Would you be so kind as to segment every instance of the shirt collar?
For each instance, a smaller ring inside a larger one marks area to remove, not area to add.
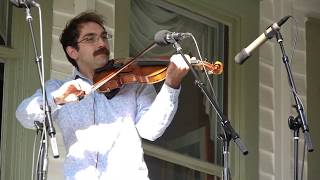
[[[85,80],[91,84],[93,84],[93,82],[86,77],[80,72],[76,69],[74,69],[72,75],[71,79],[72,78],[74,80],[80,78],[84,80]],[[118,89],[114,89],[109,92],[105,93],[104,94],[106,98],[110,100],[111,99],[120,91],[120,88],[116,88]],[[107,69],[111,69],[115,67],[114,61],[112,60],[110,61],[109,61],[107,65],[101,68],[97,69],[97,71],[102,71]]]
[[[74,80],[80,78],[88,82],[90,82],[90,84],[93,84],[93,82],[82,74],[81,75],[81,71],[80,73],[77,69],[74,69],[72,75],[71,79],[72,78]]]

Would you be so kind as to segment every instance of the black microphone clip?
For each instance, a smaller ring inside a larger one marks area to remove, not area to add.
[[[287,15],[289,16],[286,16],[280,19],[278,22],[274,23],[267,27],[264,33],[267,39],[271,39],[275,36],[276,32],[276,31],[280,30],[280,26],[281,26],[292,16]]]
[[[171,31],[165,30],[161,30],[157,32],[154,37],[154,41],[157,45],[162,46],[166,46],[170,44],[173,44],[187,37],[189,37],[193,34],[186,32],[188,33],[169,32]]]
[[[37,7],[40,5],[33,0],[10,0],[11,3],[15,6],[19,8],[26,8]]]

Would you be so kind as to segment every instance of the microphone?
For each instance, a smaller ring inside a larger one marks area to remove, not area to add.
[[[241,64],[251,56],[252,51],[253,51],[260,46],[269,39],[271,39],[274,35],[276,30],[279,30],[281,25],[282,25],[292,16],[285,16],[277,22],[276,22],[268,27],[265,31],[264,33],[263,33],[255,40],[249,45],[245,48],[240,51],[235,57],[235,62],[239,64]]]
[[[40,5],[33,0],[10,0],[10,2],[14,5],[19,8],[27,8],[27,7],[29,8],[33,6],[33,7],[37,7]]]
[[[47,104],[48,109],[46,109],[45,115],[46,113],[45,123],[47,130],[47,132],[50,138],[50,142],[52,151],[54,158],[59,158],[58,145],[57,147],[56,135],[55,137],[56,133],[55,128],[54,129],[53,122],[51,116],[51,109],[49,105]]]
[[[185,33],[171,32],[167,30],[161,30],[157,32],[154,37],[154,41],[157,45],[161,46],[165,46],[170,44],[174,44],[174,43],[192,35],[191,33]]]

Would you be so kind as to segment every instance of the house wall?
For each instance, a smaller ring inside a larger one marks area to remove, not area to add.
[[[259,173],[260,180],[293,179],[293,149],[292,132],[287,125],[289,115],[296,115],[295,109],[291,107],[294,103],[291,92],[288,85],[287,73],[281,58],[282,56],[278,43],[273,39],[264,44],[260,49],[259,68],[260,77],[259,84],[260,103],[259,104],[259,119],[260,123],[259,134],[259,164],[260,168]],[[281,27],[281,32],[284,38],[286,52],[291,61],[291,66],[295,83],[296,83],[297,91],[301,98],[306,110],[307,106],[306,97],[307,97],[306,90],[306,38],[305,23],[308,17],[319,17],[318,13],[320,6],[320,2],[316,0],[305,1],[287,0],[262,0],[260,3],[260,31],[263,32],[267,26],[277,21],[286,15],[291,15],[295,18],[295,22],[291,19]],[[303,133],[300,132],[299,155],[299,165],[301,165],[302,152],[303,148]],[[297,32],[298,33],[296,45],[293,58],[291,57],[292,53],[292,49]],[[304,179],[307,179],[307,172],[308,168],[306,159],[304,165]]]

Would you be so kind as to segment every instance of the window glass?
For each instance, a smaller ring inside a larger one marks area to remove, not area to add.
[[[9,5],[9,1],[7,0],[0,0],[0,46],[5,46],[10,47],[10,41],[11,31],[10,26],[11,28],[11,5]]]
[[[227,39],[227,26],[217,22],[195,15],[188,14],[189,12],[169,4],[159,3],[164,1],[131,0],[130,29],[130,56],[133,57],[148,46],[154,39],[154,35],[161,30],[167,30],[173,32],[189,32],[193,34],[198,44],[200,52],[202,57],[207,59],[211,64],[218,59],[226,65]],[[154,142],[148,142],[162,148],[206,161],[215,164],[222,166],[222,147],[218,136],[221,132],[220,125],[215,111],[199,88],[195,84],[193,75],[191,71],[183,81],[182,88],[179,98],[179,107],[177,112],[173,121],[162,136]],[[224,90],[227,89],[225,81],[227,72],[225,71],[220,75],[209,75],[209,80],[214,88],[214,92],[210,91],[210,96],[215,96],[222,110],[226,112],[226,107],[227,97],[224,96]],[[167,59],[176,51],[171,44],[165,47],[157,47],[145,54],[145,59]],[[182,48],[185,53],[200,59],[195,45],[191,38],[187,38],[180,41]],[[153,158],[147,156],[146,161],[148,166],[152,169],[156,166],[161,169],[172,168],[176,166],[163,166],[164,160],[155,161],[150,164]],[[201,79],[208,89],[210,83],[206,80],[204,72],[198,71]],[[159,92],[163,82],[154,85]],[[192,179],[201,179],[199,174],[192,172],[198,177]],[[185,169],[180,172],[191,173]]]
[[[0,163],[1,161],[1,148],[2,150],[1,144],[2,136],[1,138],[2,130],[2,115],[3,107],[2,108],[3,101],[2,103],[3,99],[3,87],[4,79],[3,81],[4,77],[4,63],[0,63]],[[1,173],[1,169],[2,171],[1,163],[0,165],[0,175]]]

